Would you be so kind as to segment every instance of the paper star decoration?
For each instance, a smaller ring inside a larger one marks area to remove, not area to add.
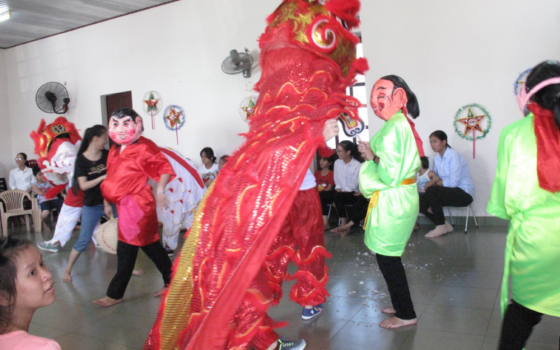
[[[144,104],[145,102],[147,106],[147,111],[148,113],[152,112],[157,113],[157,106],[160,100],[159,99],[155,99],[152,92],[151,91],[147,100],[144,100]]]
[[[175,110],[175,109],[171,107],[169,113],[165,118],[168,120],[169,120],[171,128],[175,127],[175,125],[182,125],[181,118],[182,111],[178,110]]]
[[[482,133],[484,133],[484,131],[480,125],[480,123],[486,116],[486,114],[475,116],[471,108],[472,107],[468,107],[468,114],[466,118],[457,119],[457,123],[458,122],[465,125],[466,126],[465,128],[464,135],[466,135],[472,130],[476,130]]]
[[[252,98],[251,98],[247,107],[241,107],[241,108],[246,114],[246,119],[248,120],[255,115],[255,104]]]

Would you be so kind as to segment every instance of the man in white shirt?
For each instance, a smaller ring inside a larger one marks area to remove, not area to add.
[[[18,167],[10,171],[9,178],[9,182],[8,186],[10,190],[20,189],[19,190],[29,191],[31,187],[31,183],[33,178],[33,174],[31,169],[26,166],[27,157],[24,153],[20,153],[16,156],[15,160]]]

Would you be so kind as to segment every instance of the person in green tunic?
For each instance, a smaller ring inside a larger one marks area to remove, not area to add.
[[[360,191],[367,198],[371,198],[364,226],[366,246],[375,253],[379,267],[387,283],[393,307],[384,308],[382,312],[395,315],[379,324],[382,328],[395,328],[415,324],[417,321],[401,257],[414,226],[419,210],[419,198],[416,185],[416,176],[421,164],[419,151],[423,154],[420,139],[414,128],[414,124],[406,117],[409,113],[414,119],[420,114],[417,99],[404,80],[397,76],[391,75],[380,78],[372,89],[370,103],[375,115],[386,121],[379,131],[371,138],[370,142],[360,142],[359,149],[366,161],[361,167],[359,179]]]
[[[514,350],[523,348],[531,333],[534,326],[539,323],[543,314],[560,317],[560,279],[558,274],[560,266],[560,87],[560,61],[546,61],[536,66],[527,78],[526,85],[520,88],[521,92],[518,98],[522,111],[526,104],[530,112],[527,117],[511,124],[502,130],[499,140],[497,169],[487,210],[491,214],[510,221],[506,245],[504,275],[502,286],[502,312],[504,316],[501,332],[499,350]],[[513,297],[508,306],[508,282],[510,275]]]

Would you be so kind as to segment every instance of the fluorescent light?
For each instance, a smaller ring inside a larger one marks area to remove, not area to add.
[[[7,10],[8,11],[5,11],[1,13],[0,14],[0,22],[7,20],[9,20],[11,17],[11,11]]]

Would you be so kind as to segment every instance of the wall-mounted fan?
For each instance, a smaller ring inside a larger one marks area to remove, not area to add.
[[[56,82],[50,82],[41,86],[38,90],[36,94],[36,102],[38,107],[44,112],[49,113],[63,114],[67,112],[70,100],[67,89],[61,84]]]
[[[245,48],[245,52],[240,53],[236,50],[231,50],[229,56],[223,61],[222,65],[222,69],[224,73],[229,74],[236,74],[242,72],[245,78],[249,78],[251,75],[251,69],[253,62],[253,58],[248,49]]]

